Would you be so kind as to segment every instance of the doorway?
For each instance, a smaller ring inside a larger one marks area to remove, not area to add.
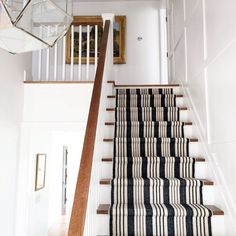
[[[80,131],[54,131],[52,134],[52,145],[51,156],[50,169],[48,170],[50,182],[49,191],[48,232],[48,236],[66,236],[68,228],[74,196],[75,189],[79,167],[84,135],[84,133]]]

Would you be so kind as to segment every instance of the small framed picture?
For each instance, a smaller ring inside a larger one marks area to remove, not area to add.
[[[45,187],[45,183],[46,167],[46,154],[37,154],[36,157],[36,167],[35,184],[35,191],[37,191],[43,189]]]

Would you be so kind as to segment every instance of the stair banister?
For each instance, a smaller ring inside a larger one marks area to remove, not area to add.
[[[109,76],[110,68],[108,68],[112,65],[113,53],[113,22],[114,14],[103,14],[104,26],[104,30],[101,42],[100,51],[96,74],[92,96],[88,118],[82,153],[78,177],[75,191],[74,200],[71,216],[69,227],[68,236],[74,236],[91,235],[91,233],[84,233],[84,229],[91,226],[85,221],[91,217],[87,215],[90,214],[88,203],[91,190],[94,181],[91,181],[92,171],[93,171],[94,153],[94,149],[97,140],[98,126],[101,121],[99,121],[99,110],[102,109],[101,105],[103,89],[108,79],[106,76]],[[97,211],[94,209],[94,213]],[[97,196],[93,196],[96,198]]]

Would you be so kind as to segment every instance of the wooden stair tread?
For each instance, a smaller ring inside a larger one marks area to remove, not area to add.
[[[214,185],[214,182],[206,179],[199,179],[199,180],[203,181],[204,186],[210,186]],[[111,183],[111,179],[101,179],[100,181],[100,185],[110,185]]]
[[[97,210],[97,214],[108,214],[109,213],[110,205],[111,204],[100,204]]]
[[[115,122],[105,122],[105,126],[115,126]],[[183,122],[185,126],[191,126],[194,124],[191,122]]]
[[[224,211],[213,205],[206,205],[213,213],[213,215],[224,215]]]
[[[179,110],[182,111],[187,111],[189,109],[186,107],[180,107]],[[115,108],[106,108],[106,111],[111,111],[109,112],[114,111],[115,111]]]
[[[112,162],[113,160],[113,158],[108,157],[106,158],[102,158],[102,162]],[[195,158],[196,162],[205,162],[206,161],[205,158],[197,157],[199,158]]]
[[[105,126],[115,126],[115,122],[105,122]]]
[[[115,140],[111,138],[109,139],[105,138],[104,137],[103,142],[112,142]],[[194,138],[190,138],[189,141],[191,142],[195,142],[193,143],[198,142],[198,139]]]
[[[128,87],[132,88],[136,88],[151,87],[180,87],[180,85],[178,84],[120,84],[118,85],[114,82],[116,81],[110,80],[108,80],[107,83],[115,85],[113,86],[115,87],[119,87],[130,88]]]
[[[105,215],[109,214],[110,206],[110,204],[100,204],[98,208],[97,209],[97,214],[107,214]],[[204,205],[212,211],[213,215],[224,215],[224,212],[222,210],[215,206],[211,205]]]
[[[108,95],[107,98],[110,99],[114,99],[117,97],[114,95]],[[176,95],[177,98],[182,98],[185,96],[181,94],[174,94],[172,95]]]

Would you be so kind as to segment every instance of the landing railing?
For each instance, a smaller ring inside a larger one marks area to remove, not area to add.
[[[112,53],[113,51],[113,43],[112,24],[114,16],[112,14],[108,14],[102,17],[109,20],[105,20],[104,30],[101,42],[99,59],[98,61],[91,102],[83,148],[79,172],[77,182],[74,199],[68,234],[70,236],[94,235],[96,226],[95,218],[96,214],[96,206],[98,206],[98,195],[97,188],[99,183],[98,176],[99,168],[97,164],[101,154],[101,148],[102,138],[101,125],[104,121],[103,112],[105,109],[104,104],[107,87],[106,81],[110,77],[109,73],[111,69],[113,57]]]
[[[58,81],[94,81],[98,63],[99,51],[98,49],[99,45],[99,40],[98,33],[99,25],[74,25],[72,24],[70,29],[66,36],[65,36],[55,44],[53,48],[44,49],[33,53],[32,66],[32,76],[27,75],[27,81],[49,82]]]

